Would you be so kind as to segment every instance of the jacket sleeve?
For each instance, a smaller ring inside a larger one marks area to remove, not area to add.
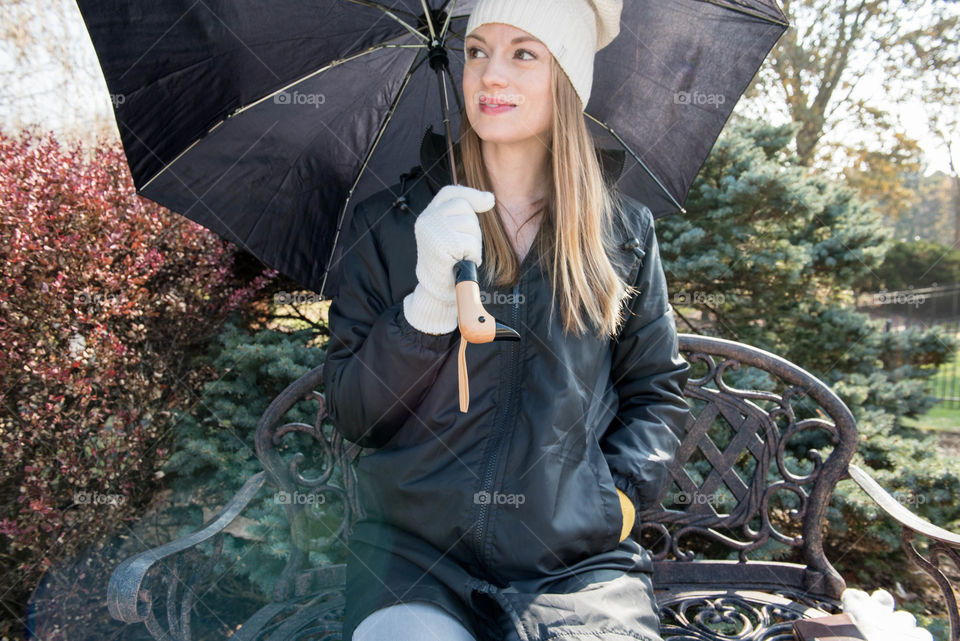
[[[361,202],[356,207],[345,242],[347,248],[342,259],[340,284],[328,312],[329,337],[323,373],[324,393],[327,413],[333,425],[346,439],[364,447],[380,448],[384,445],[415,410],[436,380],[440,367],[456,344],[460,335],[458,329],[439,335],[426,334],[411,326],[403,314],[403,297],[408,291],[392,297],[389,277],[378,227],[370,222],[371,216]]]
[[[654,507],[670,481],[669,470],[690,410],[682,392],[690,373],[690,364],[679,355],[675,319],[669,303],[667,288],[651,214],[646,210],[647,225],[641,247],[644,252],[634,286],[640,290],[630,301],[622,327],[612,346],[611,380],[618,397],[618,411],[600,442],[616,486],[630,498],[638,513]]]

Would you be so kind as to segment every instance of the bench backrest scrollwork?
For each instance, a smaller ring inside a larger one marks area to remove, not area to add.
[[[857,445],[857,429],[851,411],[827,385],[798,366],[770,352],[721,338],[684,334],[679,335],[680,351],[693,368],[684,392],[692,411],[671,469],[672,481],[657,508],[638,515],[642,543],[654,552],[659,586],[721,580],[733,587],[791,585],[817,597],[838,598],[845,584],[824,555],[822,533],[826,512],[836,483],[843,477]],[[764,547],[778,546],[783,554],[796,547],[799,568],[772,561],[760,568]],[[718,573],[696,565],[704,559],[735,561]],[[761,560],[751,560],[751,552]]]

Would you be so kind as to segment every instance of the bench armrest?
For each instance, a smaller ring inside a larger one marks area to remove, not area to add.
[[[113,618],[129,623],[140,622],[147,622],[151,615],[152,600],[144,585],[148,573],[164,559],[184,551],[223,532],[252,500],[265,483],[265,473],[262,471],[250,477],[238,492],[223,508],[209,524],[197,531],[174,541],[138,554],[125,560],[112,571],[107,590],[107,598],[108,610]]]
[[[960,641],[960,611],[956,594],[960,593],[960,582],[950,579],[940,568],[940,558],[949,559],[960,572],[960,535],[928,522],[912,512],[892,496],[861,468],[852,464],[848,464],[848,476],[889,515],[902,525],[901,540],[903,548],[909,558],[929,575],[941,590],[949,616],[951,630],[950,641]],[[931,541],[927,553],[927,558],[920,554],[912,544],[915,533],[928,537]]]
[[[902,525],[916,532],[952,547],[960,547],[960,534],[956,534],[940,527],[930,523],[912,512],[891,495],[861,468],[853,464],[848,464],[848,475],[890,516],[896,520]]]

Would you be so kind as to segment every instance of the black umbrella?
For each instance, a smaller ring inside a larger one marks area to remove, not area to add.
[[[123,145],[139,193],[209,228],[320,295],[336,296],[339,232],[350,223],[351,205],[392,184],[399,169],[416,164],[419,134],[440,118],[443,122],[453,183],[453,129],[460,124],[463,31],[476,0],[397,0],[390,6],[367,0],[273,0],[141,0],[135,1],[77,0],[108,84]],[[738,99],[788,24],[775,0],[625,0],[619,36],[596,56],[592,98],[585,112],[602,146],[620,150],[627,156],[617,187],[650,207],[656,217],[677,210]],[[455,267],[461,343],[459,353],[460,409],[466,411],[469,399],[465,359],[465,343],[520,338],[514,330],[494,321],[480,303],[475,264],[465,259]],[[460,109],[449,110],[451,92]]]
[[[353,204],[395,183],[400,172],[417,164],[421,136],[429,124],[441,125],[444,88],[460,104],[464,29],[476,0],[317,0],[124,0],[77,0],[109,87],[121,138],[138,192],[232,241],[302,285],[329,298],[337,293],[338,232],[348,226]],[[597,54],[592,98],[585,112],[602,147],[626,149],[627,161],[617,186],[645,204],[658,216],[680,210],[693,181],[739,97],[788,24],[775,0],[624,0],[620,36]],[[457,131],[460,110],[450,109],[450,129]]]

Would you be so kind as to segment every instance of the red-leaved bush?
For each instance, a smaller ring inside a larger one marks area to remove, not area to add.
[[[245,283],[233,274],[235,247],[192,222],[136,195],[125,159],[118,145],[102,144],[93,149],[61,147],[52,136],[41,140],[26,133],[13,137],[0,133],[0,253],[4,265],[0,287],[0,584],[5,592],[0,606],[8,612],[21,611],[26,596],[47,568],[128,523],[143,508],[156,484],[156,470],[163,461],[171,408],[193,406],[198,382],[187,368],[189,351],[209,338],[232,310],[242,308],[277,274],[270,269]]]

